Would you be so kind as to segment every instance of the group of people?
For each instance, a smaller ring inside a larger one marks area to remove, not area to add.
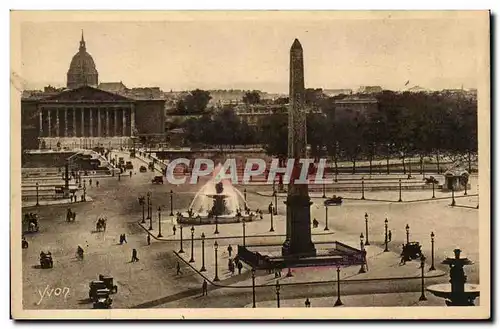
[[[230,275],[234,275],[235,271],[235,266],[238,270],[238,274],[242,274],[241,273],[243,266],[242,262],[240,261],[238,256],[235,256],[234,259],[230,258],[228,260],[228,271],[232,274]]]
[[[25,224],[26,222],[28,232],[34,232],[38,231],[38,215],[30,212],[25,214],[24,218]]]
[[[96,231],[98,232],[102,231],[106,231],[107,219],[106,217],[99,217],[96,223]]]
[[[67,222],[75,221],[76,217],[76,212],[74,212],[70,209],[72,208],[68,208],[67,210],[66,219]]]

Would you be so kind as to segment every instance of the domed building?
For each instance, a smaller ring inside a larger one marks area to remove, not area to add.
[[[97,87],[98,83],[98,73],[94,61],[92,57],[86,50],[86,46],[83,34],[83,30],[82,35],[80,43],[79,51],[73,56],[67,75],[67,88],[71,89],[75,89],[84,86],[88,86]]]

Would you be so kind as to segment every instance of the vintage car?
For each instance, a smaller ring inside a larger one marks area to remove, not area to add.
[[[133,165],[131,161],[127,161],[125,165],[125,169],[129,170],[133,170]]]
[[[93,308],[96,309],[110,309],[112,304],[112,300],[113,301],[109,296],[107,297],[102,297],[97,299],[93,304]]]
[[[53,266],[53,260],[51,254],[49,254],[41,253],[40,258],[40,265],[42,269],[52,268]]]
[[[110,290],[110,293],[117,293],[117,285],[114,285],[113,282],[113,277],[106,275],[99,274],[99,281],[105,282],[104,283],[106,288]]]
[[[328,199],[324,201],[324,205],[326,206],[335,205],[340,205],[342,204],[342,200],[343,198],[339,196],[333,195],[333,197]]]
[[[147,172],[147,168],[144,166],[140,166],[139,171],[142,173]]]
[[[163,176],[156,176],[152,179],[152,183],[161,184],[163,184],[164,183],[163,178]]]
[[[410,243],[403,245],[403,249],[401,253],[401,257],[404,258],[405,261],[409,261],[420,258],[422,254],[421,246],[419,242],[410,242]]]
[[[96,301],[100,298],[108,298],[111,292],[110,290],[106,288],[106,284],[102,281],[96,280],[90,282],[89,287],[89,299],[90,299],[95,302]]]

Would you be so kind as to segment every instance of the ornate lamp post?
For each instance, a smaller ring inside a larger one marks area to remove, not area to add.
[[[147,194],[147,217],[145,218],[150,219],[151,219],[150,208],[151,202],[150,197],[151,199],[151,192],[148,191]]]
[[[252,278],[252,292],[253,308],[256,308],[256,301],[255,284],[255,268],[252,268],[251,272]]]
[[[326,198],[326,187],[324,182],[323,181],[322,188],[323,193],[322,198]]]
[[[246,233],[245,229],[246,225],[245,221],[243,219],[242,223],[243,233],[243,247],[247,246],[246,245],[245,237]]]
[[[184,253],[183,246],[183,226],[181,225],[179,225],[180,231],[180,249],[178,253]]]
[[[467,196],[468,195],[467,192],[467,183],[466,181],[464,188],[464,195]]]
[[[205,236],[203,232],[201,235],[202,251],[202,266],[200,270],[200,272],[202,272],[206,271],[205,264],[204,248],[205,244]]]
[[[273,193],[274,199],[274,204],[275,206],[273,207],[274,211],[274,215],[278,215],[278,207],[277,196],[277,192],[275,189]]]
[[[247,201],[247,191],[245,187],[244,192],[244,200]]]
[[[431,232],[430,236],[431,238],[431,268],[430,266],[429,271],[431,271],[435,270],[434,261],[434,240],[435,236],[434,232]]]
[[[159,238],[163,237],[161,233],[161,206],[159,206],[158,209],[158,224],[159,232],[157,237]]]
[[[36,206],[39,206],[39,184],[40,183],[36,182]]]
[[[218,276],[218,261],[217,257],[218,245],[217,241],[214,242],[215,261],[215,276],[213,280],[214,281],[220,281],[219,277]]]
[[[410,228],[408,224],[407,223],[405,228],[406,232],[406,241],[408,245],[409,243],[409,230]]]
[[[362,253],[365,249],[364,248],[364,237],[362,232],[360,235],[360,249]],[[361,267],[358,273],[366,273],[364,259],[361,266]]]
[[[139,203],[142,207],[142,219],[141,223],[144,224],[145,222],[145,215],[144,211],[145,205],[145,199],[142,195],[140,198],[139,196]]]
[[[194,234],[195,230],[194,226],[192,226],[191,231],[191,257],[189,261],[191,263],[193,263],[195,261],[194,258]]]
[[[150,194],[148,194],[148,216],[150,223],[149,230],[153,230],[152,221],[152,206],[150,198]]]
[[[361,185],[362,191],[362,193],[361,200],[365,200],[364,191],[364,177],[362,177]]]
[[[325,226],[324,231],[328,231],[329,230],[328,225],[328,207],[325,203],[324,207],[325,205]]]
[[[275,287],[276,291],[277,308],[280,308],[280,285],[278,280],[277,279]]]
[[[274,232],[273,219],[273,212],[275,211],[271,210],[270,215],[270,221],[271,223],[270,232]]]
[[[343,305],[343,304],[340,298],[340,265],[338,265],[337,268],[337,299],[334,305],[335,306],[339,306]]]
[[[427,299],[425,295],[425,291],[424,274],[424,267],[426,258],[425,257],[422,253],[421,256],[420,260],[421,264],[421,295],[419,299],[419,301],[426,301]]]
[[[366,246],[370,245],[368,235],[369,237],[368,232],[369,234],[368,227],[368,221],[369,217],[367,213],[365,211],[365,217],[364,215],[365,221],[365,229],[366,237],[366,241],[364,245]]]
[[[452,185],[452,201],[451,206],[455,206],[456,205],[454,193],[454,185]]]
[[[432,197],[434,200],[435,196],[435,183],[433,179],[432,184],[432,193],[433,191]]]
[[[86,186],[84,186],[83,189],[83,201],[86,201]]]
[[[214,234],[219,234],[218,227],[218,217],[216,214],[215,219],[215,226],[216,224]]]
[[[384,222],[385,224],[385,247],[384,252],[388,252],[389,251],[388,248],[388,219],[386,218]]]
[[[170,216],[171,216],[175,215],[173,213],[173,192],[174,191],[170,190]]]
[[[402,183],[400,178],[399,180],[399,198],[398,202],[402,202]]]

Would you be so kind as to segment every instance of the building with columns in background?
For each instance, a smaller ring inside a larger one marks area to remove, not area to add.
[[[134,138],[142,136],[161,136],[164,132],[165,117],[164,112],[165,99],[128,97],[120,94],[98,89],[98,73],[93,58],[86,50],[86,44],[82,33],[79,50],[73,57],[67,75],[67,89],[46,88],[44,92],[34,93],[25,93],[21,99],[22,123],[22,149],[65,147],[93,147],[100,146],[109,147],[132,146]]]

